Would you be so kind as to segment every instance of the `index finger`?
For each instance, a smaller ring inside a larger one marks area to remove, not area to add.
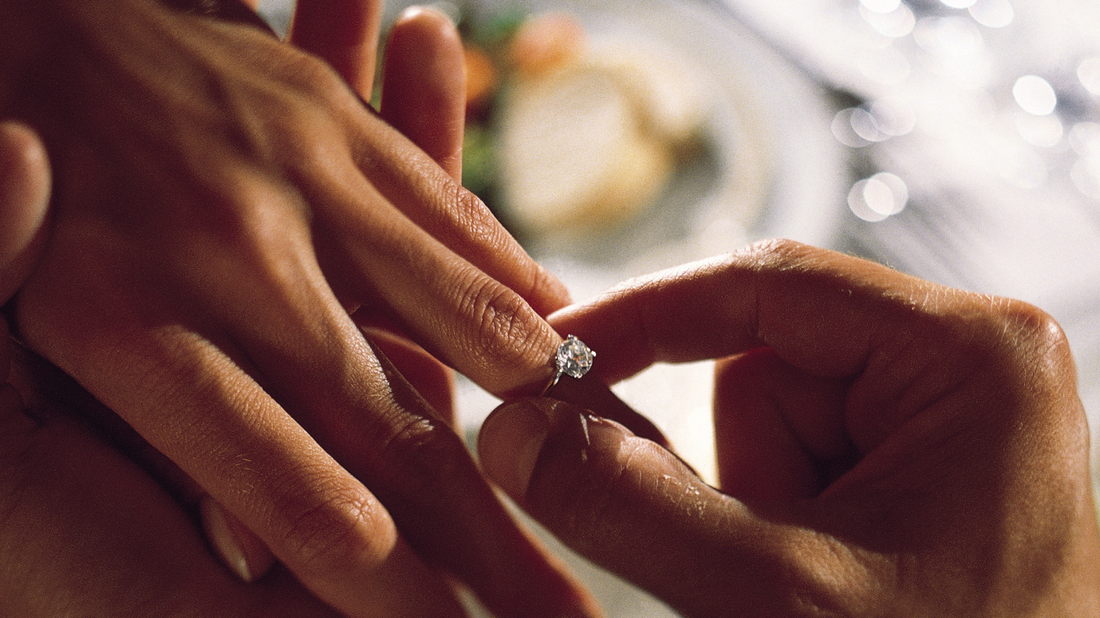
[[[858,373],[877,344],[876,334],[884,333],[901,343],[914,322],[896,318],[913,315],[918,299],[927,298],[939,287],[861,259],[788,241],[771,241],[725,256],[702,261],[627,282],[590,303],[567,308],[551,316],[550,323],[560,332],[574,333],[599,353],[600,363],[592,369],[609,382],[621,380],[656,362],[685,362],[726,357],[764,346],[772,348],[787,362],[811,374],[830,378]]]

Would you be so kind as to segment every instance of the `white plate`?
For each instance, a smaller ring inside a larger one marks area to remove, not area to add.
[[[536,238],[524,241],[534,256],[551,266],[581,298],[628,277],[699,258],[730,251],[759,238],[784,237],[829,247],[845,203],[848,180],[843,151],[829,130],[833,112],[824,91],[718,8],[690,0],[471,0],[454,4],[471,8],[476,17],[520,11],[530,14],[559,10],[576,16],[590,35],[641,39],[660,46],[697,71],[714,98],[708,109],[703,132],[712,156],[704,165],[681,169],[658,204],[635,224],[583,243],[543,242]],[[386,22],[392,21],[410,2],[387,3]]]

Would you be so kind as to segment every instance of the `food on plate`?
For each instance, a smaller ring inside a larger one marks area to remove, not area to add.
[[[630,221],[656,201],[678,167],[698,145],[704,122],[704,101],[691,63],[643,37],[622,32],[589,32],[574,16],[564,13],[548,13],[504,21],[487,32],[467,29],[468,123],[465,179],[521,236],[568,232],[574,234],[598,231]]]

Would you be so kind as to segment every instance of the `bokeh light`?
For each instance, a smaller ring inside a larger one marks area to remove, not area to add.
[[[968,9],[971,16],[981,25],[990,28],[1005,28],[1015,20],[1015,12],[1009,0],[978,0]]]
[[[858,148],[910,133],[916,126],[916,115],[911,105],[905,100],[899,97],[884,97],[863,106],[842,110],[834,116],[831,129],[837,140],[848,146]]]
[[[1071,170],[1071,179],[1075,186],[1082,194],[1092,198],[1100,200],[1100,156],[1091,156],[1087,157],[1083,157],[1076,162]]]
[[[1094,122],[1079,122],[1072,127],[1068,135],[1068,141],[1073,151],[1080,156],[1084,157],[1091,156],[1100,156],[1100,123]]]
[[[906,4],[899,4],[892,11],[882,12],[867,8],[863,5],[860,6],[860,12],[865,21],[878,33],[891,38],[900,38],[909,35],[913,30],[916,23],[915,17],[911,9]]]
[[[1093,95],[1100,96],[1100,57],[1093,57],[1082,60],[1079,64],[1077,70],[1077,76],[1084,87]]]
[[[1023,139],[1034,146],[1049,148],[1056,146],[1061,142],[1064,132],[1064,128],[1061,121],[1056,115],[1050,114],[1042,116],[1037,116],[1029,114],[1019,114],[1016,118],[1017,130]]]
[[[901,0],[860,0],[861,6],[866,9],[878,13],[889,13],[895,10],[901,6]]]
[[[891,173],[881,172],[869,178],[861,180],[854,184],[848,195],[848,203],[851,210],[856,216],[865,221],[872,222],[882,221],[903,211],[908,201],[909,196],[907,186],[901,178]]]
[[[984,39],[979,29],[972,20],[960,17],[925,17],[918,21],[913,31],[914,39],[920,47],[928,51],[952,57],[962,57],[976,55],[984,49]]]
[[[1057,104],[1057,96],[1052,86],[1044,78],[1034,75],[1026,75],[1019,78],[1015,83],[1012,90],[1014,99],[1024,111],[1037,116],[1043,116],[1053,112]]]

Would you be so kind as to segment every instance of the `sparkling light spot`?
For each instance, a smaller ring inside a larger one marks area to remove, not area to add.
[[[1053,88],[1045,79],[1034,75],[1025,75],[1015,82],[1012,92],[1017,103],[1024,111],[1037,116],[1047,115],[1053,112],[1057,104],[1057,97]]]
[[[831,125],[831,129],[834,136],[838,141],[847,146],[855,148],[861,148],[869,145],[873,142],[864,139],[855,132],[852,125],[852,119],[853,113],[859,108],[849,108],[840,111],[835,115]]]
[[[906,100],[900,97],[885,97],[875,101],[871,104],[870,111],[871,116],[879,130],[890,136],[899,136],[909,134],[916,126],[916,114],[911,104]]]
[[[862,108],[857,108],[852,111],[850,120],[852,130],[861,138],[869,142],[879,142],[884,141],[890,137],[889,134],[881,130],[872,114],[868,111]]]
[[[900,178],[893,174],[882,172],[854,184],[848,195],[848,203],[851,210],[857,217],[869,222],[878,222],[901,212],[906,206],[908,199],[908,190],[906,184]]]

